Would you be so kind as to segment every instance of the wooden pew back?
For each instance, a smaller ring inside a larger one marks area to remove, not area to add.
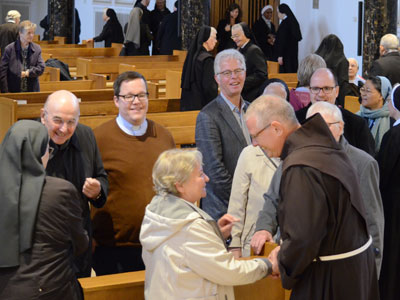
[[[346,109],[354,113],[357,113],[360,109],[360,105],[359,98],[355,96],[345,96],[344,107]]]
[[[44,71],[42,75],[39,77],[39,81],[41,82],[48,81],[60,81],[60,69],[58,68],[50,67],[46,66]]]
[[[297,74],[298,73],[272,73],[267,75],[269,79],[275,78],[283,80],[287,85],[289,88],[289,89],[298,87],[297,86],[298,81]]]

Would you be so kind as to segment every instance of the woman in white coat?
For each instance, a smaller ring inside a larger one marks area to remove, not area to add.
[[[143,248],[143,259],[146,267],[145,294],[146,299],[229,299],[234,299],[233,286],[252,283],[272,273],[272,269],[277,272],[277,266],[266,259],[256,259],[243,261],[237,260],[227,251],[225,240],[230,234],[233,223],[238,220],[229,215],[224,215],[217,223],[206,213],[196,206],[196,202],[206,195],[206,183],[209,179],[202,169],[202,154],[196,150],[187,150],[173,149],[162,153],[155,164],[153,170],[153,181],[157,194],[147,206],[141,229],[140,238]]]

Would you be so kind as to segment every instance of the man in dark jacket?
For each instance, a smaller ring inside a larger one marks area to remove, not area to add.
[[[181,37],[177,35],[179,34],[178,27],[178,1],[176,1],[174,5],[174,12],[164,17],[160,25],[157,38],[155,45],[159,50],[159,54],[164,55],[172,55],[174,50],[182,50],[182,44]]]
[[[6,46],[11,43],[16,41],[18,36],[18,25],[20,21],[21,16],[19,12],[15,10],[12,10],[7,13],[7,15],[5,19],[6,23],[0,25],[0,48],[1,52],[0,55],[0,59],[3,54]]]
[[[250,40],[251,36],[250,31],[247,24],[243,23],[236,24],[232,26],[232,38],[236,44],[239,51],[244,55],[246,62],[246,78],[242,93],[243,98],[247,101],[252,102],[258,95],[258,90],[260,86],[264,82],[268,79],[267,63],[263,53],[261,49]]]
[[[380,56],[378,60],[374,61],[371,67],[370,74],[372,76],[383,76],[387,77],[393,86],[397,83],[400,83],[400,60],[399,45],[399,41],[396,35],[392,34],[385,34],[381,39],[379,48]]]
[[[150,18],[151,22],[150,25],[150,29],[153,35],[154,41],[156,41],[158,32],[161,22],[165,16],[171,14],[170,10],[166,7],[166,0],[156,0],[156,2],[154,10],[150,12]],[[153,45],[152,55],[159,54],[158,48],[154,47],[154,42]]]
[[[300,123],[306,119],[306,114],[309,107],[314,103],[318,101],[326,101],[334,105],[339,92],[339,87],[336,79],[333,73],[328,68],[320,68],[314,72],[310,80],[310,93],[311,103],[307,106],[297,111],[296,112],[296,116]],[[347,110],[340,107],[345,125],[344,132],[344,136],[350,144],[368,153],[373,156],[375,155],[375,143],[371,133],[366,122],[362,117],[358,116]]]
[[[60,90],[53,93],[49,96],[41,112],[41,120],[48,130],[50,138],[49,144],[54,150],[46,169],[48,175],[65,179],[73,183],[77,190],[81,192],[81,203],[83,212],[84,226],[88,233],[90,245],[87,251],[75,260],[78,277],[86,277],[90,276],[91,270],[91,244],[92,238],[90,214],[88,202],[95,207],[101,207],[105,204],[108,192],[108,182],[107,178],[93,132],[89,127],[78,123],[79,115],[79,103],[75,95],[67,91]]]

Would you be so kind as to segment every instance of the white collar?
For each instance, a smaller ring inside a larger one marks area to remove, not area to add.
[[[147,130],[148,124],[147,119],[145,119],[143,123],[141,125],[137,126],[130,123],[126,120],[119,114],[116,119],[116,121],[121,130],[125,132],[127,134],[133,136],[141,136],[145,134]]]

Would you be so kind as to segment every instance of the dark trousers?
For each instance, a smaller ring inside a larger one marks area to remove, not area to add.
[[[97,246],[93,255],[93,267],[95,271],[97,276],[103,275],[112,274],[135,271],[144,270],[145,268],[142,258],[142,247],[111,247]]]

